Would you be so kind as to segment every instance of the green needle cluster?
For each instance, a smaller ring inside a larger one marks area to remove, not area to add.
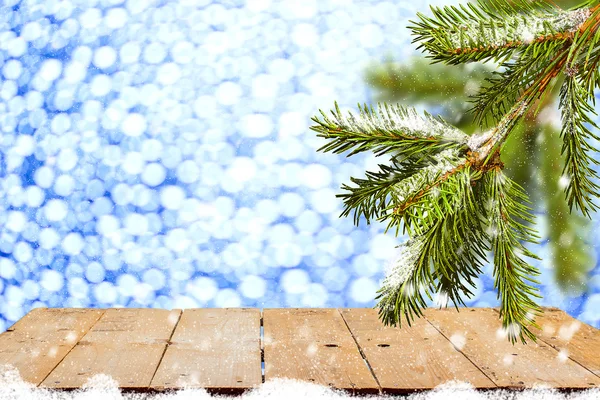
[[[403,318],[409,323],[421,315],[426,303],[435,294],[458,305],[471,295],[474,282],[486,261],[492,261],[495,286],[501,301],[500,316],[510,342],[534,340],[535,317],[540,313],[535,279],[539,272],[527,261],[536,257],[524,245],[538,240],[525,186],[529,192],[534,185],[532,159],[542,167],[537,189],[554,182],[555,188],[534,191],[534,195],[545,200],[548,216],[564,218],[571,210],[588,217],[595,210],[598,191],[593,142],[598,139],[593,130],[593,89],[600,86],[597,64],[600,59],[600,6],[593,0],[567,10],[543,1],[493,0],[456,7],[432,8],[433,17],[420,15],[411,27],[416,41],[434,62],[453,65],[434,64],[427,68],[419,68],[420,61],[403,67],[390,63],[370,71],[368,80],[383,91],[384,100],[396,100],[401,96],[410,101],[442,106],[456,127],[441,119],[427,114],[420,116],[411,107],[380,105],[377,111],[359,105],[359,114],[343,116],[337,107],[332,116],[314,117],[312,129],[329,142],[318,150],[352,154],[367,151],[389,158],[389,164],[379,164],[379,171],[367,171],[365,179],[350,178],[354,186],[343,184],[344,217],[353,212],[356,225],[362,217],[387,223],[387,229],[408,234],[410,239],[402,245],[398,258],[389,270],[377,297],[380,318],[386,324],[397,326]],[[574,214],[561,224],[551,224],[551,238],[559,237],[554,247],[558,281],[564,286],[580,284],[590,263],[575,232],[584,217]],[[562,129],[552,134],[553,127],[537,113],[548,110],[557,91]],[[581,249],[574,268],[567,267],[568,248],[577,245]],[[446,95],[465,91],[472,95],[471,116],[460,98]],[[493,61],[501,66],[499,73],[476,64],[463,65],[481,61]],[[541,139],[553,141],[550,155],[541,148]],[[564,199],[555,197],[559,184],[564,190]],[[444,69],[451,79],[436,72],[433,68]],[[528,154],[534,156],[522,162]],[[557,169],[557,159],[563,166]]]

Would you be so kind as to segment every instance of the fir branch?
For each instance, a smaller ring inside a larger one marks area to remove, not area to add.
[[[466,142],[468,136],[439,118],[426,114],[422,117],[411,107],[380,105],[378,114],[373,109],[363,108],[359,105],[360,116],[356,117],[350,112],[347,118],[343,116],[336,102],[335,109],[332,113],[335,119],[331,120],[320,110],[323,120],[313,116],[313,121],[318,124],[310,128],[318,133],[317,136],[333,140],[328,144],[323,146],[316,151],[339,153],[350,150],[348,157],[361,152],[372,150],[376,156],[393,152],[397,155],[407,157],[416,155],[420,153],[437,152],[452,146],[460,146]]]
[[[530,107],[526,101],[521,101],[514,104],[513,106],[499,122],[496,127],[479,135],[472,136],[468,143],[469,146],[472,151],[472,158],[474,163],[478,165],[481,169],[486,169],[486,167],[494,157],[498,156],[501,148],[509,135],[522,117]]]
[[[596,114],[593,108],[587,101],[588,95],[580,84],[576,76],[568,74],[561,88],[559,106],[562,112],[563,127],[561,133],[563,144],[561,151],[565,156],[565,165],[563,173],[568,182],[565,191],[570,211],[575,205],[585,216],[590,217],[590,212],[598,209],[592,198],[600,195],[599,191],[600,187],[592,180],[599,177],[591,165],[598,165],[597,161],[590,156],[589,151],[598,151],[590,143],[590,139],[600,140],[598,136],[589,131],[588,125],[598,130],[598,127],[586,113]]]
[[[427,241],[436,236],[430,234],[429,236],[415,237],[400,246],[400,250],[395,263],[391,267],[381,287],[377,292],[375,299],[379,301],[377,305],[380,320],[386,325],[397,326],[402,324],[402,316],[404,316],[409,326],[416,317],[422,317],[422,310],[427,304],[422,292],[423,290],[430,299],[433,285],[432,275],[429,267],[430,263],[428,253]]]
[[[476,230],[475,225],[464,213],[458,213],[448,220],[454,224],[454,229],[447,229],[445,232],[447,236],[452,235],[443,239],[445,246],[449,243],[456,248],[453,252],[445,248],[440,249],[440,254],[447,257],[441,264],[442,268],[438,268],[435,272],[434,277],[438,281],[435,291],[442,299],[437,303],[441,307],[447,307],[448,301],[452,301],[457,309],[459,305],[466,306],[464,298],[470,298],[475,294],[470,290],[476,286],[474,281],[482,272],[482,263],[486,258],[485,253],[488,249],[485,233],[478,225]],[[460,229],[460,227],[468,226],[472,224],[470,229]]]
[[[517,0],[510,3],[497,1],[488,2],[478,1],[477,5],[471,4],[438,8],[432,6],[433,18],[418,14],[420,20],[410,27],[416,37],[414,42],[421,42],[420,48],[422,47],[431,54],[434,60],[454,64],[474,61],[505,60],[513,56],[515,52],[527,49],[534,53],[547,52],[546,46],[550,42],[563,42],[571,39],[592,13],[587,7],[566,11],[553,7],[544,1]]]
[[[600,38],[597,29],[600,24],[600,4],[591,8],[585,7],[568,12],[588,10],[580,16],[587,16],[570,35],[564,37],[560,40],[547,41],[541,46],[528,46],[513,54],[516,58],[512,60],[507,59],[501,66],[505,68],[503,72],[495,74],[473,99],[474,106],[472,110],[475,114],[476,119],[482,124],[486,124],[489,116],[494,122],[500,120],[508,111],[512,104],[520,101],[527,103],[529,108],[537,103],[541,107],[543,103],[539,100],[547,96],[560,73],[577,67],[571,67],[580,63],[587,64],[590,60],[597,63],[596,57],[600,57],[600,47],[593,51],[594,43],[600,43]],[[581,75],[585,77],[585,83],[587,87],[600,82],[597,68],[592,72],[587,71]],[[586,52],[581,50],[590,49]]]
[[[528,104],[527,112],[536,102],[539,110],[544,103],[540,100],[549,94],[561,71],[568,75],[577,68],[578,62],[583,62],[581,49],[600,39],[597,29],[600,25],[600,4],[588,10],[588,17],[567,41],[549,43],[542,49],[536,49],[528,48],[521,52],[517,60],[504,63],[505,72],[498,74],[498,78],[489,80],[490,85],[483,87],[479,94],[474,99],[475,105],[473,109],[479,122],[484,122],[489,113],[496,122],[504,115],[508,106],[517,102],[524,102]],[[597,72],[591,73],[586,73],[585,74],[586,85],[590,85],[589,79],[595,79]],[[586,64],[590,56],[600,55],[600,47],[597,52],[588,51],[585,60]]]
[[[483,227],[485,223],[481,204],[477,200],[473,186],[478,184],[481,174],[471,170],[467,166],[463,174],[463,181],[456,186],[456,199],[452,202],[443,202],[451,207],[445,214],[438,216],[445,224],[440,232],[442,239],[438,243],[442,245],[435,250],[438,257],[433,277],[438,282],[435,290],[442,299],[438,305],[442,307],[447,306],[447,301],[452,301],[456,307],[464,304],[464,297],[470,298],[473,294],[470,289],[475,287],[474,279],[482,273],[482,265],[486,258],[486,253],[489,249],[487,235]]]
[[[594,161],[587,152],[595,150],[588,141],[596,138],[586,125],[595,127],[586,113],[594,111],[588,102],[593,101],[592,88],[600,85],[600,73],[577,72],[580,65],[600,66],[600,6],[589,2],[577,9],[566,12],[542,2],[491,0],[492,5],[433,8],[435,18],[421,17],[421,25],[414,28],[422,47],[432,52],[434,60],[452,63],[478,60],[503,59],[506,71],[483,88],[478,100],[479,117],[490,115],[498,123],[488,131],[469,137],[443,121],[427,114],[420,118],[412,108],[380,106],[378,114],[364,106],[357,119],[351,114],[345,119],[336,104],[334,120],[313,118],[318,125],[310,127],[331,142],[319,149],[339,153],[350,150],[350,155],[369,150],[378,155],[389,154],[394,165],[390,168],[382,165],[379,173],[367,172],[367,179],[352,179],[357,187],[342,186],[350,192],[340,195],[346,203],[345,216],[354,208],[356,224],[361,215],[387,222],[386,232],[394,226],[398,236],[401,225],[411,238],[402,248],[398,262],[391,270],[378,293],[380,316],[384,323],[396,325],[404,315],[408,322],[421,314],[427,298],[436,291],[457,304],[464,304],[462,296],[471,294],[469,288],[480,269],[486,250],[491,249],[494,255],[494,278],[501,302],[502,323],[511,342],[535,338],[530,328],[535,325],[534,316],[541,311],[533,299],[539,296],[534,286],[537,270],[524,259],[536,257],[521,242],[535,242],[536,237],[527,197],[522,188],[503,175],[500,153],[507,138],[523,115],[535,106],[540,109],[560,73],[568,75],[561,94],[565,167],[571,180],[566,196],[586,214],[595,209],[590,197],[599,195],[590,164]],[[504,34],[499,43],[497,35],[499,31]]]
[[[380,170],[376,172],[366,171],[366,179],[350,178],[351,182],[358,186],[352,187],[343,183],[341,188],[349,193],[335,195],[344,200],[345,207],[340,217],[347,217],[353,209],[354,211],[354,223],[358,227],[360,218],[364,216],[368,225],[375,218],[380,218],[395,200],[394,191],[394,186],[417,172],[426,165],[412,159],[401,161],[392,159],[392,166],[379,164]]]
[[[377,297],[380,317],[385,325],[401,325],[402,316],[411,324],[415,317],[422,316],[422,310],[426,305],[424,294],[432,300],[432,293],[436,292],[445,300],[450,300],[457,306],[464,303],[463,296],[471,297],[471,289],[474,285],[473,279],[481,273],[481,268],[487,248],[485,237],[476,208],[470,179],[462,179],[462,185],[455,191],[448,194],[451,203],[459,207],[448,207],[449,213],[438,216],[423,234],[416,235],[402,246],[397,258],[388,270],[385,279]]]
[[[435,158],[431,164],[419,170],[418,172],[403,180],[394,186],[394,191],[399,202],[402,203],[409,201],[424,191],[429,191],[441,181],[445,180],[455,172],[458,166],[465,163],[466,159],[460,157],[459,151],[451,148],[437,154]]]
[[[525,344],[527,337],[535,341],[535,337],[529,326],[540,328],[534,322],[534,317],[542,311],[532,298],[541,298],[536,289],[527,282],[538,283],[533,277],[539,275],[537,269],[525,261],[523,257],[538,258],[523,246],[522,242],[536,243],[536,235],[534,230],[527,225],[533,223],[533,217],[527,204],[528,198],[522,188],[505,176],[499,168],[494,168],[488,172],[484,178],[483,187],[490,201],[487,212],[490,220],[490,228],[491,245],[494,256],[494,268],[495,286],[501,299],[500,313],[503,327],[508,335],[509,340],[513,343],[519,338]]]
[[[387,207],[390,212],[380,217],[381,221],[388,221],[385,232],[395,226],[397,237],[401,224],[410,235],[423,235],[436,220],[452,213],[458,208],[462,207],[466,198],[463,189],[465,185],[476,179],[472,174],[469,168],[469,161],[455,153],[446,152],[446,154],[441,153],[438,162],[420,170],[419,174],[415,174],[409,179],[400,182],[395,188],[395,192],[399,197],[393,206]]]
[[[568,59],[567,61],[569,65],[574,65],[578,62],[584,59],[587,66],[590,57],[598,54],[598,49],[597,44],[600,39],[598,36],[598,28],[600,25],[600,4],[597,4],[590,9],[590,14],[586,20],[578,30],[574,36],[573,43],[570,50]],[[597,71],[590,71],[592,75],[597,75]],[[598,1],[590,1],[590,3],[595,3]]]
[[[588,93],[592,93],[596,87],[600,87],[600,33],[596,27],[600,22],[600,4],[592,9],[594,10],[590,20],[595,22],[594,24],[590,23],[586,24],[586,29],[583,36],[590,38],[586,41],[581,39],[577,53],[581,55],[578,60],[574,60],[580,65],[578,69],[578,76],[580,77],[582,85]],[[595,104],[595,98],[592,96],[590,100]],[[571,65],[577,65],[573,60]],[[585,50],[585,57],[582,56]]]
[[[512,106],[519,101],[527,100],[531,103],[532,98],[526,99],[524,93],[547,73],[548,59],[527,52],[513,62],[509,62],[502,64],[504,71],[495,73],[491,78],[486,79],[486,83],[472,99],[473,107],[470,111],[474,113],[475,120],[482,125],[494,124],[502,119],[509,111]],[[565,58],[569,50],[561,43],[556,42],[548,44],[547,54],[551,54],[556,58],[558,53]]]
[[[351,182],[358,186],[352,187],[343,183],[342,188],[348,192],[336,195],[344,200],[345,206],[341,216],[348,216],[354,209],[354,223],[358,226],[360,217],[364,216],[369,224],[372,218],[376,218],[379,222],[388,221],[385,232],[395,227],[397,236],[403,221],[406,229],[412,234],[419,234],[425,231],[434,215],[441,217],[448,209],[459,205],[447,200],[447,196],[452,195],[459,179],[470,179],[459,174],[465,167],[467,160],[455,149],[448,149],[424,160],[411,158],[402,160],[392,158],[392,166],[380,165],[380,172],[366,172],[366,179],[351,178]],[[441,206],[429,207],[432,196],[439,203],[446,206],[442,210]]]

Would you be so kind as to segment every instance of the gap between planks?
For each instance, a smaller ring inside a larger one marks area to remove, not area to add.
[[[162,362],[166,352],[170,345],[174,334],[181,319],[185,310],[182,309],[180,313],[178,314],[178,318],[169,337],[165,347],[154,372],[150,380],[150,384],[153,381],[160,366]],[[171,312],[173,311],[172,309]]]
[[[373,369],[363,351],[363,350],[358,342],[347,321],[343,314],[339,308],[335,309],[337,310],[345,324],[356,345],[359,352],[370,372],[377,384],[379,388],[379,394],[383,394],[383,390],[380,382],[378,378],[375,374]]]
[[[481,367],[479,366],[469,357],[451,341],[449,337],[448,337],[429,320],[425,314],[422,318],[424,318],[427,322],[429,324],[443,337],[460,353],[476,368],[484,375],[497,387],[499,387],[494,380],[489,375],[485,373]]]
[[[150,386],[154,390],[167,390],[185,387],[203,387],[211,393],[227,394],[240,393],[262,383],[260,348],[260,310],[256,308],[231,308],[223,309],[207,308],[205,309],[188,309],[184,311]]]
[[[577,357],[575,357],[568,351],[567,357],[577,364],[591,373],[596,376],[600,378],[600,373],[593,370],[579,361]],[[543,342],[551,348],[560,353],[561,349],[555,344],[545,338],[545,335],[541,334],[537,334],[537,338]],[[544,309],[543,313],[549,312],[558,311],[562,312],[566,314],[564,311],[557,308],[553,308],[549,307]],[[500,316],[500,311],[496,306],[492,309]],[[575,318],[575,320],[580,324],[584,324],[584,323]],[[540,326],[542,332],[544,332],[542,327]],[[543,314],[540,318],[544,318]],[[570,338],[567,342],[568,343],[570,342]]]
[[[261,377],[262,383],[265,383],[265,366],[264,361],[265,363],[264,350],[264,319],[263,321],[264,315],[262,307],[260,310],[260,327],[259,338],[260,348],[261,370]]]
[[[456,343],[454,347],[461,347],[461,352],[481,369],[485,369],[496,385],[505,388],[523,389],[539,383],[543,383],[559,389],[584,389],[600,386],[600,380],[586,368],[566,357],[562,359],[555,349],[540,340],[537,344],[530,342],[526,345],[519,343],[511,344],[502,333],[499,315],[493,308],[461,308],[461,313],[451,310],[440,310],[425,314],[426,318],[437,330],[442,332],[446,337],[458,335],[465,344]],[[573,318],[563,313],[564,318],[573,321]],[[541,331],[538,336],[548,335],[546,331]],[[474,324],[473,316],[477,318],[478,324]],[[598,335],[594,330],[593,335]]]
[[[342,313],[359,346],[367,359],[385,394],[406,394],[432,389],[445,382],[453,380],[465,381],[480,389],[493,389],[497,386],[467,359],[442,335],[424,319],[417,320],[409,326],[404,325],[401,329],[383,325],[375,310],[364,308],[357,309],[343,309]]]
[[[276,378],[287,378],[303,380],[355,393],[368,394],[378,394],[380,388],[364,361],[344,320],[336,308],[265,308],[264,313],[265,366],[265,378],[267,382]]]
[[[54,366],[48,373],[48,374],[41,379],[36,386],[40,387],[42,384],[66,358],[80,341],[89,331],[93,329],[93,328],[104,315],[107,309],[101,309],[101,313],[99,314],[97,319],[90,326],[87,331],[82,334],[80,338],[77,342],[73,343],[73,345],[65,354]]]

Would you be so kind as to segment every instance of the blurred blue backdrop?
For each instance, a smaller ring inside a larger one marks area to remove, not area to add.
[[[354,227],[351,218],[339,218],[343,202],[335,197],[341,184],[382,162],[366,153],[352,158],[315,152],[324,142],[308,129],[318,109],[330,109],[336,99],[344,109],[354,109],[356,103],[372,99],[362,76],[368,63],[392,54],[399,60],[416,53],[406,26],[417,11],[426,11],[426,4],[447,2],[316,0],[172,0],[4,0],[0,18],[0,332],[34,307],[151,307],[174,308],[205,307],[373,307],[375,293],[402,238],[383,234],[383,224]],[[557,306],[597,328],[600,323],[600,270],[594,269],[587,294],[576,298],[564,297],[552,282],[551,264],[541,261],[543,304]],[[493,306],[498,304],[488,266],[469,305]],[[547,249],[543,244],[532,249],[547,259]],[[589,243],[599,244],[598,229],[594,229]],[[544,236],[543,215],[538,224]]]

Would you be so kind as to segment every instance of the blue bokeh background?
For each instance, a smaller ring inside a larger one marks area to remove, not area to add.
[[[426,4],[412,1],[304,0],[175,0],[171,1],[141,0],[4,0],[0,13],[0,333],[34,307],[151,307],[174,308],[205,307],[369,307],[402,238],[383,234],[383,224],[353,226],[351,218],[339,218],[342,202],[336,196],[341,184],[374,168],[379,160],[367,154],[350,157],[315,152],[324,142],[308,129],[318,109],[330,109],[336,99],[345,110],[372,99],[363,77],[365,66],[392,53],[398,61],[416,53],[406,26],[417,11],[426,11]],[[540,262],[543,304],[557,306],[597,328],[600,323],[600,270],[592,272],[588,293],[578,298],[564,297],[554,284],[545,241],[532,249],[546,259]],[[493,306],[498,304],[488,266],[469,305]],[[598,244],[597,229],[592,229],[590,244]],[[545,237],[543,214],[539,227]]]

